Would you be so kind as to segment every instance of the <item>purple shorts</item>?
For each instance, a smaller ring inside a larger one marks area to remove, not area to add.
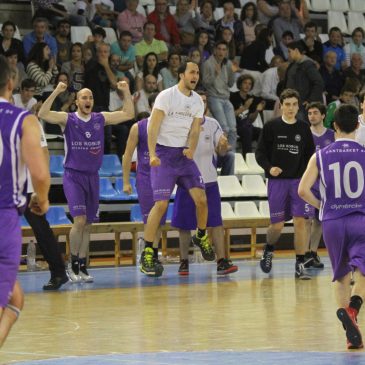
[[[81,216],[86,215],[87,221],[89,223],[97,222],[99,219],[99,177],[98,173],[89,175],[85,174],[86,173],[69,169],[65,169],[63,180],[63,188],[68,204],[70,213],[72,217]]]
[[[313,218],[314,214],[314,208],[299,197],[298,190],[300,179],[268,179],[268,199],[270,211],[270,217],[271,223],[277,223],[287,221],[295,217]]]
[[[174,207],[171,226],[185,230],[193,230],[197,228],[196,212],[196,208],[193,200],[187,190],[180,187],[177,190],[174,203]],[[218,183],[214,182],[205,185],[208,207],[208,216],[207,227],[217,227],[222,225],[221,208],[221,200],[219,192]]]
[[[351,214],[340,218],[332,220],[327,220],[322,222],[323,236],[326,247],[327,247],[333,270],[333,281],[340,279],[357,267],[364,276],[365,274],[365,215],[357,214]]]
[[[197,166],[194,161],[189,159],[183,155],[183,148],[161,146],[157,144],[156,149],[156,155],[160,158],[161,162],[160,166],[156,167],[151,167],[151,182],[153,193],[154,201],[165,200],[169,200],[175,185],[176,184],[188,190],[195,187],[204,189],[204,182]]]
[[[139,202],[141,209],[144,224],[146,224],[150,210],[151,210],[155,203],[153,196],[153,192],[152,190],[150,176],[139,174],[137,170],[136,183],[136,188]],[[161,225],[165,224],[167,211],[161,219],[160,223]]]
[[[2,237],[0,241],[0,307],[3,308],[7,305],[11,296],[16,280],[19,266],[21,251],[22,239],[19,216],[17,209],[0,209],[0,237]]]

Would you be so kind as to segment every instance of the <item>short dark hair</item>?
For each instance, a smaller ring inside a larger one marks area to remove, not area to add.
[[[175,51],[171,51],[168,56],[168,61],[170,61],[171,57],[175,55],[176,55],[179,57],[180,63],[182,59],[181,57],[181,54],[179,52]]]
[[[214,46],[214,48],[218,48],[219,45],[225,45],[228,49],[228,45],[227,42],[223,40],[220,40],[216,42]]]
[[[336,26],[335,26],[331,28],[330,28],[328,32],[329,35],[334,32],[339,32],[342,36],[342,32],[340,28]]]
[[[156,93],[152,93],[148,98],[148,103],[150,108],[152,108],[152,106],[154,103],[159,93],[160,92],[154,92]]]
[[[96,27],[92,32],[93,36],[97,35],[97,34],[102,36],[105,40],[106,36],[106,34],[105,30],[101,27]]]
[[[125,36],[129,36],[129,37],[133,38],[133,37],[130,31],[125,30],[121,32],[119,36],[119,40],[120,39]]]
[[[57,22],[57,28],[58,28],[63,24],[67,24],[71,26],[71,24],[69,20],[65,18],[61,19]]]
[[[300,97],[298,92],[296,90],[288,88],[283,90],[280,95],[280,104],[283,104],[283,101],[286,99],[295,97],[293,98],[295,98],[299,101],[298,102],[300,101]]]
[[[252,84],[251,91],[254,86],[255,82],[254,78],[251,75],[247,74],[243,74],[237,79],[236,84],[237,88],[240,90],[242,83],[246,80],[251,80]]]
[[[17,49],[13,48],[9,48],[8,50],[4,52],[4,56],[6,57],[10,57],[14,55],[17,55],[19,58],[19,54]]]
[[[198,64],[192,61],[186,61],[181,63],[178,69],[178,78],[180,81],[180,74],[184,74],[187,68],[187,65],[190,63],[192,63],[198,66],[198,67],[200,71],[200,68]]]
[[[352,105],[348,104],[341,104],[336,110],[334,114],[334,121],[338,127],[341,131],[346,133],[350,133],[355,131],[358,124],[358,111],[356,107]]]
[[[309,28],[315,28],[316,32],[317,31],[317,27],[318,28],[316,23],[312,21],[307,22],[304,26],[304,31]]]
[[[7,60],[3,55],[0,55],[0,91],[3,91],[6,86],[8,82],[12,77],[12,72]]]
[[[308,113],[309,109],[318,109],[320,111],[321,115],[326,115],[326,108],[323,103],[319,102],[312,102],[308,104],[306,108],[306,109]]]
[[[138,113],[136,119],[138,121],[149,118],[150,114],[150,113],[146,111],[141,111],[143,112]]]
[[[365,33],[363,28],[361,27],[356,27],[353,31],[351,35],[352,39],[353,38],[355,34],[359,32],[361,33],[363,38],[365,38]]]
[[[289,36],[293,39],[294,39],[294,35],[292,31],[288,30],[287,30],[283,32],[281,38],[283,38],[287,36]]]
[[[288,49],[289,49],[293,50],[298,49],[298,51],[302,54],[304,54],[305,50],[303,42],[299,41],[293,41],[295,42],[291,42],[287,45]]]
[[[36,88],[37,85],[35,81],[31,79],[27,78],[28,79],[24,79],[21,84],[21,90],[26,89],[32,88]]]
[[[15,33],[16,29],[16,26],[14,22],[10,21],[5,21],[2,25],[1,30],[3,31],[6,26],[12,26],[12,27]]]
[[[147,21],[143,26],[143,31],[145,31],[145,30],[147,26],[147,25],[151,25],[151,23],[154,27],[156,31],[156,27],[155,23],[151,22],[152,21]]]

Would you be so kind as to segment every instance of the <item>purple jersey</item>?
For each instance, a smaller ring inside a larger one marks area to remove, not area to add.
[[[77,113],[69,113],[68,116],[66,126],[63,132],[65,139],[65,154],[64,167],[78,171],[90,173],[90,174],[98,172],[101,166],[104,148],[104,129],[105,121],[104,116],[100,113],[91,113],[91,117],[87,122],[78,117]]]
[[[335,141],[335,134],[333,130],[329,129],[326,128],[324,133],[321,135],[319,135],[315,134],[312,130],[313,139],[316,149],[316,151],[325,147]]]
[[[7,208],[21,208],[25,206],[26,200],[26,167],[22,160],[21,151],[22,124],[25,116],[29,115],[29,112],[14,106],[3,99],[0,99],[0,174],[1,178],[0,183],[0,209]]]
[[[150,163],[148,146],[148,142],[147,129],[148,119],[143,119],[138,122],[138,137],[137,154],[138,158],[137,165],[137,175],[141,175],[150,177]]]
[[[339,139],[323,149],[316,152],[316,159],[320,177],[320,193],[321,197],[320,220],[324,221],[343,217],[350,214],[356,213],[365,214],[365,200],[364,177],[365,155],[365,148],[355,141],[348,139]]]

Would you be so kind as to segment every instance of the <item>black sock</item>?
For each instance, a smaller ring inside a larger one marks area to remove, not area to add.
[[[271,245],[267,243],[265,247],[265,250],[271,252],[275,251],[274,250],[274,245]]]
[[[154,254],[154,258],[157,259],[158,259],[158,248],[153,248]]]
[[[154,248],[152,247],[153,243],[148,241],[145,241],[145,248]]]
[[[362,305],[363,301],[361,297],[357,295],[355,295],[350,298],[350,302],[349,307],[357,310],[358,313]]]
[[[304,255],[296,255],[296,261],[299,263],[304,263]]]
[[[198,228],[197,231],[196,235],[199,239],[200,238],[204,237],[206,233],[206,229],[202,229]]]
[[[81,258],[79,259],[80,267],[86,267],[86,258]]]
[[[79,257],[74,255],[71,255],[71,263],[72,271],[77,275],[79,272]]]

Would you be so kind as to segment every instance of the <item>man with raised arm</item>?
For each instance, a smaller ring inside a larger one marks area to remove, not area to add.
[[[0,55],[0,174],[1,178],[0,191],[0,318],[0,349],[23,308],[23,292],[16,278],[18,270],[22,241],[19,216],[24,209],[27,199],[26,194],[26,169],[29,169],[34,189],[29,205],[32,212],[42,215],[46,213],[49,206],[48,195],[50,180],[48,165],[40,145],[40,131],[37,118],[26,111],[10,104],[14,83],[11,70],[5,58]]]
[[[64,166],[65,170],[63,180],[64,191],[69,207],[70,212],[74,220],[70,233],[71,255],[71,267],[68,273],[71,281],[76,282],[82,281],[89,282],[93,281],[86,268],[86,259],[90,238],[91,223],[98,221],[99,193],[99,178],[98,171],[101,166],[104,148],[104,126],[117,124],[134,118],[134,107],[131,97],[128,84],[123,81],[117,83],[118,89],[124,93],[124,105],[122,111],[96,113],[92,112],[94,102],[91,90],[84,88],[77,93],[76,105],[78,109],[75,113],[55,112],[50,110],[52,104],[58,95],[65,91],[67,87],[64,83],[59,83],[56,88],[43,104],[39,112],[39,117],[52,124],[59,124],[65,137],[65,153]]]

